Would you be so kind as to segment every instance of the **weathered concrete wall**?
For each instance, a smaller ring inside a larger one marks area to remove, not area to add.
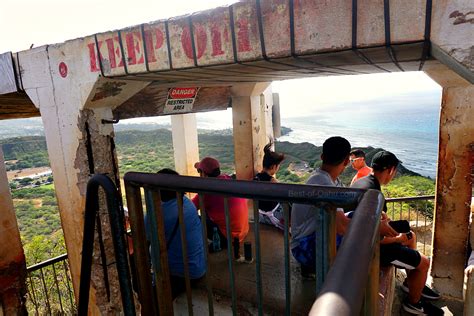
[[[172,137],[174,154],[175,170],[182,175],[187,175],[198,176],[197,170],[195,169],[194,165],[199,159],[199,152],[197,128],[196,118],[196,114],[190,113],[191,114],[173,115],[171,116],[172,130]]]
[[[113,129],[112,125],[102,123],[102,119],[112,119],[112,104],[118,105],[127,99],[123,96],[130,96],[149,83],[137,81],[131,83],[123,81],[121,86],[122,96],[113,93],[115,89],[102,89],[96,85],[98,74],[89,72],[88,66],[84,67],[84,60],[78,59],[77,53],[84,44],[83,39],[60,45],[42,47],[20,53],[23,87],[30,98],[40,110],[43,121],[49,157],[55,182],[56,193],[69,260],[76,299],[79,291],[82,239],[86,186],[91,173],[106,173],[116,182],[117,166],[113,141]],[[108,218],[105,211],[101,211],[102,230],[108,267],[110,286],[110,304],[108,301],[104,283],[103,269],[98,260],[98,244],[96,239],[94,254],[94,263],[92,271],[90,310],[93,314],[102,313],[115,313],[121,310],[120,298],[113,257],[113,249],[110,237]],[[92,109],[84,109],[86,105]],[[104,100],[104,96],[111,100]]]
[[[84,196],[86,186],[91,174],[106,174],[116,183],[118,183],[118,167],[115,149],[114,140],[113,128],[111,124],[102,124],[101,120],[105,117],[110,117],[111,113],[111,109],[100,109],[99,111],[86,110],[82,111],[79,119],[78,126],[82,132],[82,137],[77,150],[75,165],[79,171],[77,175],[79,187],[82,192],[81,195]],[[109,214],[105,204],[105,197],[101,195],[99,216],[101,225],[100,229],[96,228],[93,257],[91,284],[96,291],[95,296],[96,303],[99,309],[101,314],[118,314],[122,309],[120,290],[115,262],[115,255],[109,220]],[[101,254],[102,249],[105,253],[105,259],[107,276],[104,275],[104,269]],[[101,235],[103,243],[103,249],[100,248],[99,235]],[[110,291],[110,301],[107,292],[107,287]]]
[[[470,0],[437,0],[433,2],[433,9],[431,33],[431,42],[453,59],[472,72],[474,72],[474,2]]]
[[[276,58],[291,57],[292,53],[304,55],[326,52],[334,52],[352,48],[354,44],[358,47],[373,47],[385,44],[385,21],[384,10],[389,10],[388,23],[391,43],[395,44],[415,42],[424,40],[426,1],[418,0],[390,1],[389,8],[384,8],[383,1],[358,0],[355,43],[352,37],[352,2],[344,0],[330,1],[319,0],[315,1],[302,0],[294,2],[294,11],[290,12],[289,1],[277,0],[262,1],[259,8],[254,0],[237,2],[230,7],[223,7],[162,21],[153,22],[114,31],[97,34],[97,40],[92,36],[78,39],[65,43],[72,46],[80,46],[76,54],[89,72],[109,76],[143,73],[233,63],[240,61],[264,60],[265,57]],[[291,49],[291,29],[290,16],[294,17],[294,53]],[[189,73],[181,72],[174,77],[175,82],[186,77]],[[373,66],[371,71],[377,71]]]
[[[168,96],[168,89],[167,85],[154,82],[113,110],[113,115],[115,119],[124,119],[138,117],[149,117],[163,115],[166,101]],[[226,86],[217,86],[215,87],[204,87],[200,88],[192,108],[193,113],[199,112],[223,110],[227,109],[229,105],[231,96],[230,93],[230,87]]]
[[[26,263],[14,209],[5,167],[3,152],[0,145],[0,243],[0,310],[3,305],[3,311],[4,315],[19,315],[26,314],[25,300],[26,288]]]
[[[266,133],[265,110],[265,98],[263,94],[268,87],[270,83],[261,83],[257,84],[247,84],[237,85],[231,89],[233,94],[232,103],[233,127],[234,152],[234,156],[237,179],[249,180],[252,179],[255,173],[261,170],[263,157],[263,148],[268,141]],[[267,94],[271,100],[271,92]],[[273,101],[268,101],[269,104]]]
[[[474,153],[472,149],[474,145],[474,126],[473,122],[474,114],[474,85],[466,85],[444,88],[441,107],[438,167],[436,197],[436,207],[433,246],[433,260],[431,273],[435,287],[445,294],[458,298],[462,298],[463,274],[469,230],[469,219],[472,187],[471,170],[474,159]]]

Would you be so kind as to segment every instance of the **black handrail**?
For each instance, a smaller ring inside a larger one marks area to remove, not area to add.
[[[377,238],[381,212],[384,203],[384,199],[381,192],[374,190],[369,190],[365,193],[357,207],[334,262],[326,277],[326,280],[320,293],[311,310],[310,315],[315,316],[326,315],[324,316],[335,315],[341,316],[350,315],[359,315],[368,278],[369,270],[372,256],[377,245]]]
[[[33,265],[29,267],[27,267],[27,273],[32,272],[48,266],[53,264],[67,259],[68,257],[67,253],[58,256]]]
[[[407,202],[423,200],[434,200],[435,196],[433,195],[428,195],[424,196],[407,197],[391,198],[387,198],[386,201],[387,203],[398,202]]]
[[[81,269],[78,310],[78,315],[82,316],[86,316],[88,311],[91,271],[95,228],[95,222],[96,216],[99,210],[99,186],[104,190],[109,215],[117,269],[122,299],[123,311],[125,315],[135,315],[135,309],[133,299],[126,249],[123,215],[120,211],[119,204],[119,199],[115,185],[106,175],[96,174],[89,181],[87,186],[84,228]]]
[[[177,191],[214,194],[232,197],[252,198],[258,200],[266,200],[309,204],[326,202],[349,209],[354,209],[357,205],[360,199],[366,190],[360,189],[309,185],[259,182],[255,181],[237,180],[225,183],[223,187],[221,179],[215,178],[202,178],[190,176],[179,176],[164,174],[159,174],[132,172],[127,172],[124,177],[124,181],[131,184],[138,183],[144,187],[159,188],[170,188]]]

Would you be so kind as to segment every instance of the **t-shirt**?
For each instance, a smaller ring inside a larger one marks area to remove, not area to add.
[[[202,277],[206,271],[206,264],[204,254],[202,227],[200,218],[194,205],[185,195],[183,198],[183,207],[184,221],[186,229],[188,263],[190,274],[190,278],[195,279]],[[184,267],[182,253],[182,245],[179,225],[167,250],[170,274],[174,276],[184,277]],[[165,235],[167,244],[178,219],[178,209],[177,198],[161,203],[164,219]],[[146,228],[149,227],[147,215],[145,218]],[[147,230],[147,236],[149,236],[148,228]]]
[[[279,203],[275,201],[273,201],[259,200],[259,209],[263,211],[268,212],[274,210],[275,208]],[[253,180],[260,181],[270,182],[273,178],[274,177],[265,172],[261,172],[257,174],[256,174]]]
[[[351,181],[351,185],[360,179],[367,176],[368,175],[372,172],[372,168],[368,167],[369,166],[365,166],[358,170],[358,171]]]
[[[248,212],[247,199],[231,197],[228,200],[229,211],[232,239],[238,237],[240,241],[243,241],[249,231]],[[223,235],[227,237],[225,219],[224,196],[204,194],[203,197],[204,207],[208,217],[212,221],[216,224]],[[197,209],[199,207],[199,195],[196,195],[192,200]],[[229,175],[221,175],[216,178],[220,179],[233,180]]]
[[[358,180],[351,185],[351,188],[370,189],[381,191],[381,186],[378,180],[373,174],[369,174],[369,175]],[[387,208],[386,204],[385,202],[383,211],[386,212]]]
[[[292,235],[291,248],[293,249],[299,245],[298,239],[315,233],[316,229],[316,218],[317,210],[314,205],[306,204],[299,204],[295,203],[292,207],[291,220],[291,231]],[[325,171],[318,168],[315,170],[305,184],[314,185],[343,187],[339,179],[333,181],[330,175]]]

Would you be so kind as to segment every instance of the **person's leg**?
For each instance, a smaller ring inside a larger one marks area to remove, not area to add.
[[[407,283],[409,290],[408,298],[411,303],[417,303],[421,298],[421,294],[426,282],[427,278],[428,271],[430,263],[428,258],[421,254],[421,259],[419,265],[415,269],[407,271]]]
[[[300,238],[297,246],[291,249],[293,255],[296,260],[300,263],[301,267],[301,273],[303,277],[314,277],[316,260],[315,257],[315,234],[310,235],[305,237]]]
[[[397,243],[393,243],[395,244],[381,245],[380,250],[380,259],[382,264],[392,264],[400,268],[406,268],[408,276],[407,279],[407,284],[409,291],[408,298],[410,303],[417,304],[420,300],[422,291],[425,285],[429,264],[429,260],[417,251]]]

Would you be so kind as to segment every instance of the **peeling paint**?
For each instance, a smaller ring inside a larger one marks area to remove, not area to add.
[[[453,11],[449,16],[449,18],[454,18],[453,25],[457,25],[465,23],[469,23],[474,24],[474,11],[470,11],[466,13],[462,13],[456,10],[457,11]]]
[[[107,81],[109,82],[105,82],[102,86],[97,88],[97,91],[91,101],[92,102],[104,99],[108,97],[116,96],[119,95],[122,90],[121,86],[127,85],[126,84],[126,83],[122,81]]]
[[[474,115],[474,108],[470,100],[474,97],[474,86],[443,88],[442,105],[441,109],[437,185],[435,206],[436,210],[434,227],[432,272],[434,285],[443,293],[455,297],[462,297],[463,271],[466,255],[466,248],[468,237],[468,227],[470,210],[469,203],[471,199],[472,183],[470,176],[472,165],[470,158],[470,145],[474,140],[474,127],[471,122]]]
[[[81,195],[85,195],[86,191],[87,183],[90,177],[90,173],[98,173],[107,174],[115,182],[117,178],[116,171],[116,155],[115,151],[111,152],[112,148],[111,141],[114,135],[112,129],[110,135],[105,135],[100,132],[102,127],[100,122],[102,118],[103,111],[83,110],[78,119],[78,127],[82,134],[76,154],[76,158],[74,162],[74,166],[77,170],[78,185]],[[97,229],[95,234],[92,271],[91,278],[91,285],[96,291],[95,295],[97,306],[99,307],[101,314],[118,314],[121,310],[121,299],[116,268],[114,263],[115,261],[114,249],[111,234],[108,214],[104,197],[101,193],[99,200],[100,206],[99,212],[100,216],[102,238],[105,250],[106,261],[111,264],[107,265],[107,270],[110,292],[110,300],[109,300],[104,279],[103,268],[101,262],[99,240]],[[87,146],[91,146],[93,157],[88,157]],[[88,159],[93,159],[93,164],[89,164]],[[87,123],[89,136],[85,129]],[[89,166],[93,166],[93,170],[89,170]]]

